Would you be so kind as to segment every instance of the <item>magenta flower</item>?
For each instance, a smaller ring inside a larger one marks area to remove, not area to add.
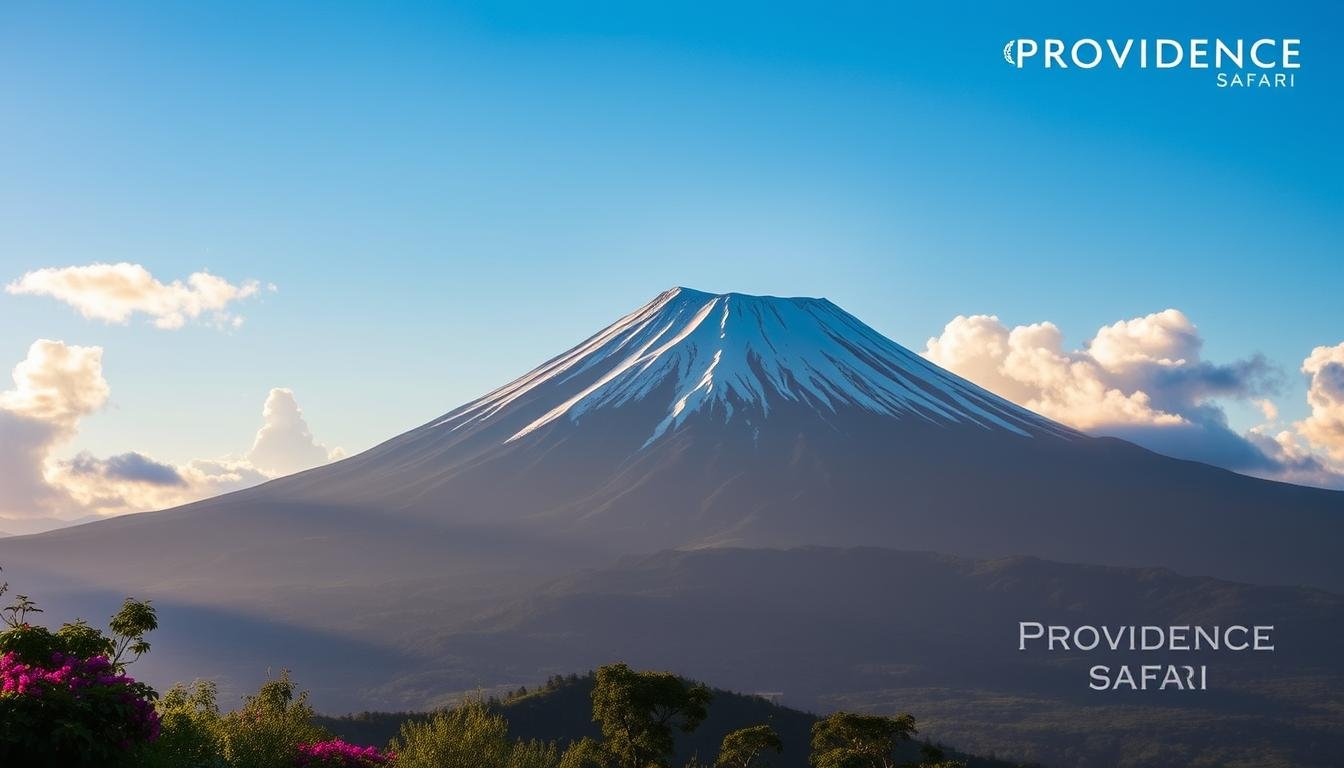
[[[385,753],[372,746],[363,747],[351,744],[339,739],[299,745],[296,765],[305,768],[364,768],[389,764],[396,756],[390,752]]]
[[[67,695],[76,700],[82,699],[96,688],[117,698],[130,709],[130,733],[148,742],[157,739],[160,729],[159,716],[151,702],[143,696],[133,678],[115,672],[110,661],[104,656],[96,656],[85,659],[58,652],[53,653],[49,665],[28,664],[19,660],[18,653],[8,652],[0,656],[0,696],[27,697],[31,699],[45,699],[57,695]],[[126,740],[127,749],[131,742]]]

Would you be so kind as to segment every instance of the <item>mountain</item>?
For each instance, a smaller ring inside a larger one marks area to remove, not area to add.
[[[63,581],[140,589],[254,610],[263,598],[275,615],[320,624],[332,609],[322,586],[341,582],[343,602],[368,585],[407,582],[428,600],[486,599],[603,557],[671,548],[711,546],[882,545],[982,556],[1028,554],[1063,560],[1126,565],[1163,565],[1188,572],[1266,583],[1306,584],[1344,590],[1335,546],[1344,534],[1344,493],[1274,483],[1152,453],[1119,440],[1087,437],[1016,406],[927,362],[823,299],[714,295],[679,288],[671,290],[513,382],[355,457],[236,493],[157,513],[130,516],[0,543],[0,561]]]
[[[1153,616],[1185,621],[1231,605],[1223,616],[1258,622],[1285,599],[1285,627],[1338,628],[1338,594],[1344,589],[1337,551],[1344,534],[1344,493],[1274,483],[1156,454],[1119,440],[1088,437],[1024,410],[929,363],[825,300],[710,294],[675,288],[506,386],[356,456],[239,492],[189,505],[0,541],[0,562],[11,585],[42,600],[49,619],[110,614],[125,593],[154,599],[164,619],[152,654],[137,667],[155,683],[217,675],[226,696],[249,689],[267,667],[290,666],[326,710],[425,706],[464,688],[524,683],[622,658],[752,690],[786,688],[823,706],[909,695],[916,714],[950,690],[962,720],[999,724],[1011,692],[1033,692],[1010,716],[1061,712],[1061,706],[1099,706],[1101,720],[1120,716],[1114,706],[1063,696],[1086,692],[1084,677],[1002,655],[1017,619],[1085,605],[1094,620]],[[702,573],[702,580],[632,595],[611,586],[620,571],[586,582],[588,569],[663,550],[666,573]],[[1301,701],[1338,667],[1302,655],[1277,694],[1271,676],[1245,702],[1295,702],[1308,740],[1321,713]],[[847,558],[767,553],[817,545],[844,551],[856,546],[941,552],[931,564],[905,560],[855,570]],[[1145,724],[1208,711],[1212,696],[1133,715]],[[953,740],[983,753],[1047,728],[987,729],[986,741]],[[621,604],[658,629],[634,634]],[[1249,592],[1206,577],[1265,585]],[[721,551],[737,566],[718,568],[710,557]]]

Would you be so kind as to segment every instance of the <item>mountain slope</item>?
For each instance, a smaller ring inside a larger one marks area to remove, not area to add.
[[[1118,440],[1089,438],[1019,408],[923,360],[824,300],[718,295],[675,288],[514,382],[355,457],[236,493],[159,513],[137,515],[0,542],[0,562],[41,578],[142,590],[203,602],[222,602],[328,628],[347,614],[341,601],[379,600],[380,587],[397,582],[409,603],[445,605],[508,593],[601,557],[675,547],[875,544],[979,555],[1030,554],[1072,561],[1173,567],[1188,572],[1270,583],[1309,584],[1344,591],[1335,549],[1344,536],[1344,493],[1272,483],[1154,454]]]

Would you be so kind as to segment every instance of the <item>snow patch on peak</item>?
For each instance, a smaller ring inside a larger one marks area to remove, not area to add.
[[[889,417],[916,417],[938,422],[969,423],[1028,436],[1037,431],[1064,432],[1064,428],[1005,401],[949,373],[882,336],[825,299],[758,296],[737,293],[713,294],[680,287],[667,291],[584,342],[523,377],[450,414],[435,425],[457,429],[489,418],[527,394],[555,404],[508,439],[514,441],[561,419],[578,420],[584,413],[664,395],[669,384],[672,394],[662,419],[652,426],[645,446],[680,427],[693,413],[719,413],[724,420],[766,418],[779,403],[799,403],[827,413],[850,407]]]

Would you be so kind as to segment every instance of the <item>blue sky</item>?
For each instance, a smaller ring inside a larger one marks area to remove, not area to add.
[[[1344,342],[1344,188],[1341,164],[1341,10],[1331,4],[1125,4],[1103,9],[1017,3],[990,10],[979,4],[651,4],[175,3],[13,3],[0,11],[0,282],[39,268],[124,261],[142,264],[164,282],[199,271],[278,286],[233,307],[247,322],[227,332],[199,323],[165,332],[138,316],[123,325],[88,320],[51,298],[0,294],[0,368],[19,362],[37,337],[102,347],[109,405],[81,422],[76,447],[104,456],[134,449],[171,463],[246,451],[271,387],[292,387],[317,438],[350,451],[365,448],[512,378],[670,286],[827,297],[914,350],[957,314],[996,314],[1008,325],[1053,321],[1076,348],[1104,325],[1175,306],[1198,325],[1206,361],[1229,362],[1260,353],[1285,373],[1277,401],[1286,421],[1308,413],[1300,364],[1313,347]],[[1301,37],[1303,66],[1294,89],[1233,92],[1214,88],[1210,72],[1015,71],[999,55],[1009,38],[1100,36]],[[1248,402],[1224,405],[1239,431],[1261,418]]]

